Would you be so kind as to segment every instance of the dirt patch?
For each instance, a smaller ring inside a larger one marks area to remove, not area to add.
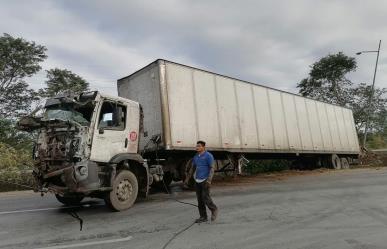
[[[386,166],[378,166],[378,167],[367,165],[369,166],[358,166],[354,168],[348,169],[339,170],[329,169],[323,168],[319,169],[302,171],[298,170],[289,170],[278,172],[269,173],[263,174],[244,176],[245,175],[233,176],[227,176],[223,177],[219,176],[215,177],[212,184],[214,186],[239,186],[260,183],[269,182],[282,181],[292,177],[303,176],[307,176],[327,174],[344,174],[354,172],[361,170],[367,171],[370,170],[380,170],[387,167],[387,163]]]
[[[6,197],[23,196],[30,196],[35,194],[36,196],[36,193],[31,190],[24,190],[22,191],[14,191],[4,192],[0,192],[0,198],[2,197]]]

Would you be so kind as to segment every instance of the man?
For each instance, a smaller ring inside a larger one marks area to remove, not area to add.
[[[192,166],[187,178],[188,181],[190,177],[194,173],[195,186],[199,212],[200,216],[195,222],[198,223],[207,222],[207,215],[206,206],[210,209],[211,213],[211,221],[213,221],[217,218],[218,210],[217,206],[214,204],[210,196],[210,186],[214,172],[214,158],[212,154],[207,151],[205,147],[206,143],[203,141],[198,141],[196,147],[197,154],[194,157],[192,161]]]

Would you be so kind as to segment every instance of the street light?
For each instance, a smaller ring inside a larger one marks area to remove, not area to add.
[[[366,139],[368,130],[370,115],[370,111],[373,97],[374,93],[375,80],[376,76],[377,69],[379,56],[381,43],[381,40],[379,41],[378,50],[374,51],[370,50],[371,51],[361,51],[356,53],[356,55],[359,55],[363,53],[377,53],[375,68],[373,77],[373,81],[368,105],[368,110],[366,113],[367,117],[365,125],[364,135],[363,140],[363,147],[365,148],[366,143]]]

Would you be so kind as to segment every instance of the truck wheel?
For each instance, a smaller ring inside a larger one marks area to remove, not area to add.
[[[111,192],[107,193],[107,195],[105,199],[105,203],[111,208],[116,211],[120,211],[125,210],[131,207],[134,203],[137,197],[138,193],[138,182],[136,176],[131,172],[127,170],[121,170],[115,178],[113,184],[112,188],[113,188]]]
[[[331,159],[331,164],[334,169],[339,169],[343,168],[341,166],[341,160],[338,156],[337,154],[332,154]]]
[[[79,205],[81,201],[82,201],[84,197],[82,196],[66,196],[68,195],[60,196],[59,194],[55,194],[56,199],[63,204],[67,206],[72,206]]]
[[[349,169],[350,167],[349,163],[347,158],[343,157],[342,159],[341,157],[341,168],[344,169]]]

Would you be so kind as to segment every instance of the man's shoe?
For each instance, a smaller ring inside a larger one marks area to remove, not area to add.
[[[211,217],[211,221],[215,221],[218,215],[218,209],[215,209],[215,210],[210,213],[212,213]]]
[[[208,218],[201,217],[197,219],[196,218],[195,223],[200,223],[209,221],[206,219]]]

